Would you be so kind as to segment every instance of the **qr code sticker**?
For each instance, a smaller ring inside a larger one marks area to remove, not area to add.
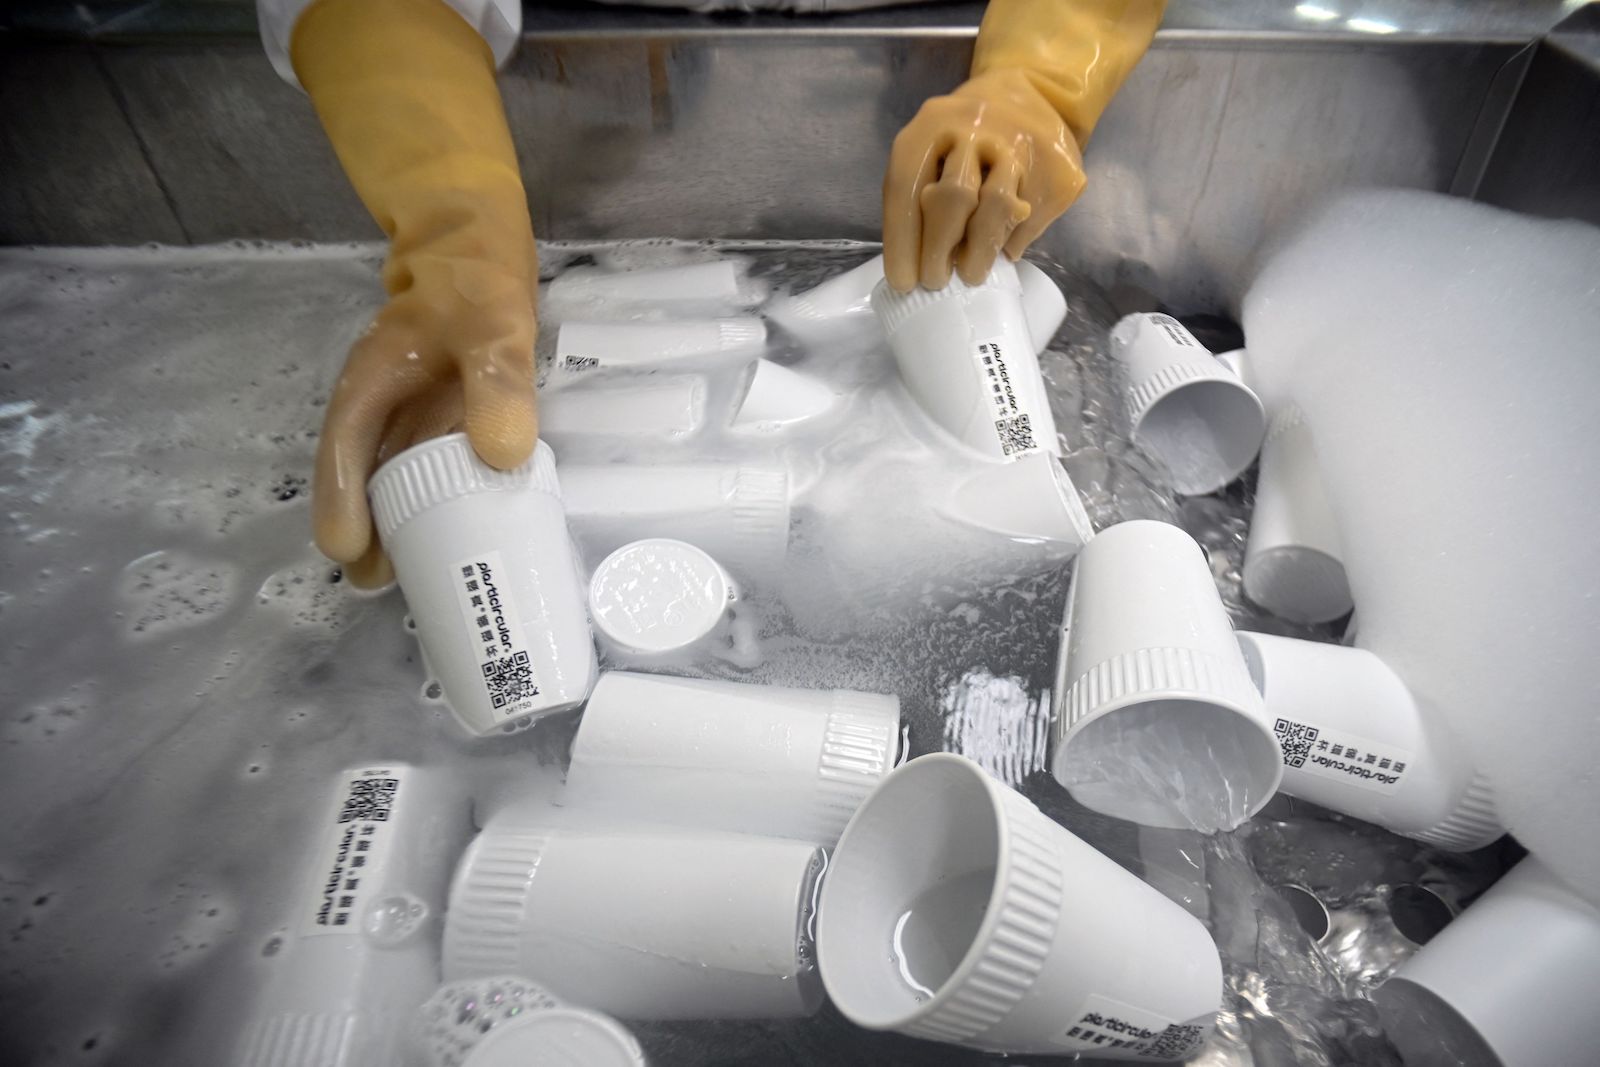
[[[1029,414],[1020,414],[1014,417],[997,419],[995,425],[1004,454],[1008,456],[1033,450],[1037,447],[1035,443],[1031,426],[1031,420]]]
[[[1164,1060],[1174,1060],[1186,1058],[1199,1044],[1203,1035],[1203,1028],[1197,1025],[1171,1024],[1147,1046],[1139,1051],[1139,1055],[1144,1058]]]
[[[482,669],[492,705],[496,710],[526,699],[538,695],[539,690],[533,681],[528,653],[519,651],[508,657],[497,658],[484,663]]]
[[[1317,728],[1279,718],[1274,723],[1274,731],[1281,747],[1285,765],[1294,768],[1303,767],[1320,735]]]
[[[385,821],[389,820],[399,783],[397,778],[366,778],[352,780],[338,822],[345,823],[356,821]]]

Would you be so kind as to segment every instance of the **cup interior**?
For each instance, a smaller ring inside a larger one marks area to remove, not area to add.
[[[840,1011],[854,1023],[872,1029],[897,1029],[929,1010],[974,950],[993,905],[996,869],[1002,855],[999,816],[980,769],[955,758],[921,757],[890,776],[865,802],[840,840],[822,895],[818,933],[819,964],[825,987]]]
[[[1203,379],[1182,385],[1154,402],[1136,426],[1136,437],[1168,466],[1174,488],[1185,494],[1203,494],[1223,487],[1248,468],[1260,448],[1265,432],[1265,416],[1259,399],[1238,381]]]
[[[1349,612],[1353,606],[1346,570],[1341,561],[1318,549],[1302,545],[1286,545],[1266,549],[1247,557],[1244,572],[1245,593],[1254,601],[1280,617],[1299,623],[1318,623],[1331,621]]]
[[[1068,737],[1057,763],[1057,776],[1078,802],[1098,812],[1154,827],[1214,831],[1234,828],[1259,810],[1274,795],[1282,775],[1281,752],[1274,737],[1260,722],[1226,704],[1208,699],[1178,697],[1144,701],[1101,712]]]

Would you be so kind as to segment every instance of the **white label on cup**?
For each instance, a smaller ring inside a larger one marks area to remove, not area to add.
[[[1020,384],[1012,373],[1010,343],[999,338],[978,341],[972,354],[981,376],[982,387],[988,392],[998,440],[1003,456],[1010,460],[1041,450],[1035,436],[1038,420],[1027,408],[1019,392]],[[1032,353],[1025,353],[1023,358],[1030,358]]]
[[[523,630],[510,593],[507,570],[498,551],[490,551],[461,560],[452,566],[452,576],[466,629],[476,654],[480,675],[493,711],[503,719],[510,719],[533,709],[539,689],[533,677],[531,661],[523,642]]]
[[[1078,1051],[1093,1051],[1105,1056],[1146,1060],[1179,1060],[1187,1058],[1204,1042],[1209,1026],[1196,1023],[1175,1023],[1158,1014],[1092,993],[1085,1001],[1075,1021],[1057,1041],[1062,1047]]]
[[[397,768],[378,768],[359,772],[351,777],[339,798],[316,870],[317,881],[308,896],[302,929],[303,936],[358,932],[365,903],[379,886],[393,824],[394,807],[405,785],[407,771]]]
[[[1179,346],[1198,348],[1202,347],[1198,341],[1178,320],[1163,314],[1152,314],[1149,320],[1161,327],[1171,341]]]
[[[1343,731],[1333,730],[1277,717],[1273,728],[1287,768],[1389,794],[1398,790],[1413,759],[1411,752]]]

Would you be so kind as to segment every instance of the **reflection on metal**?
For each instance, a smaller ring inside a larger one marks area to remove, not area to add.
[[[1311,890],[1303,886],[1291,884],[1284,884],[1273,887],[1280,898],[1289,906],[1301,928],[1313,941],[1321,941],[1328,935],[1330,928],[1330,917],[1327,909]]]

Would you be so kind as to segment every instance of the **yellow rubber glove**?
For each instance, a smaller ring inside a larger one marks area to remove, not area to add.
[[[1079,196],[1086,181],[1080,152],[1107,104],[1150,44],[1163,13],[1164,0],[990,0],[978,35],[970,79],[950,95],[929,99],[895,139],[884,183],[885,276],[896,290],[945,287],[954,266],[965,282],[976,284],[988,274],[1001,248],[1013,261]]]
[[[354,585],[386,585],[393,573],[377,541],[366,499],[367,478],[383,460],[413,444],[464,426],[474,448],[488,464],[509,469],[528,459],[537,439],[533,357],[538,267],[528,208],[495,80],[491,48],[444,0],[318,0],[299,17],[291,41],[291,60],[358,195],[392,242],[382,280],[391,299],[353,347],[329,402],[317,455],[313,507],[316,542],[325,555],[344,564]]]

